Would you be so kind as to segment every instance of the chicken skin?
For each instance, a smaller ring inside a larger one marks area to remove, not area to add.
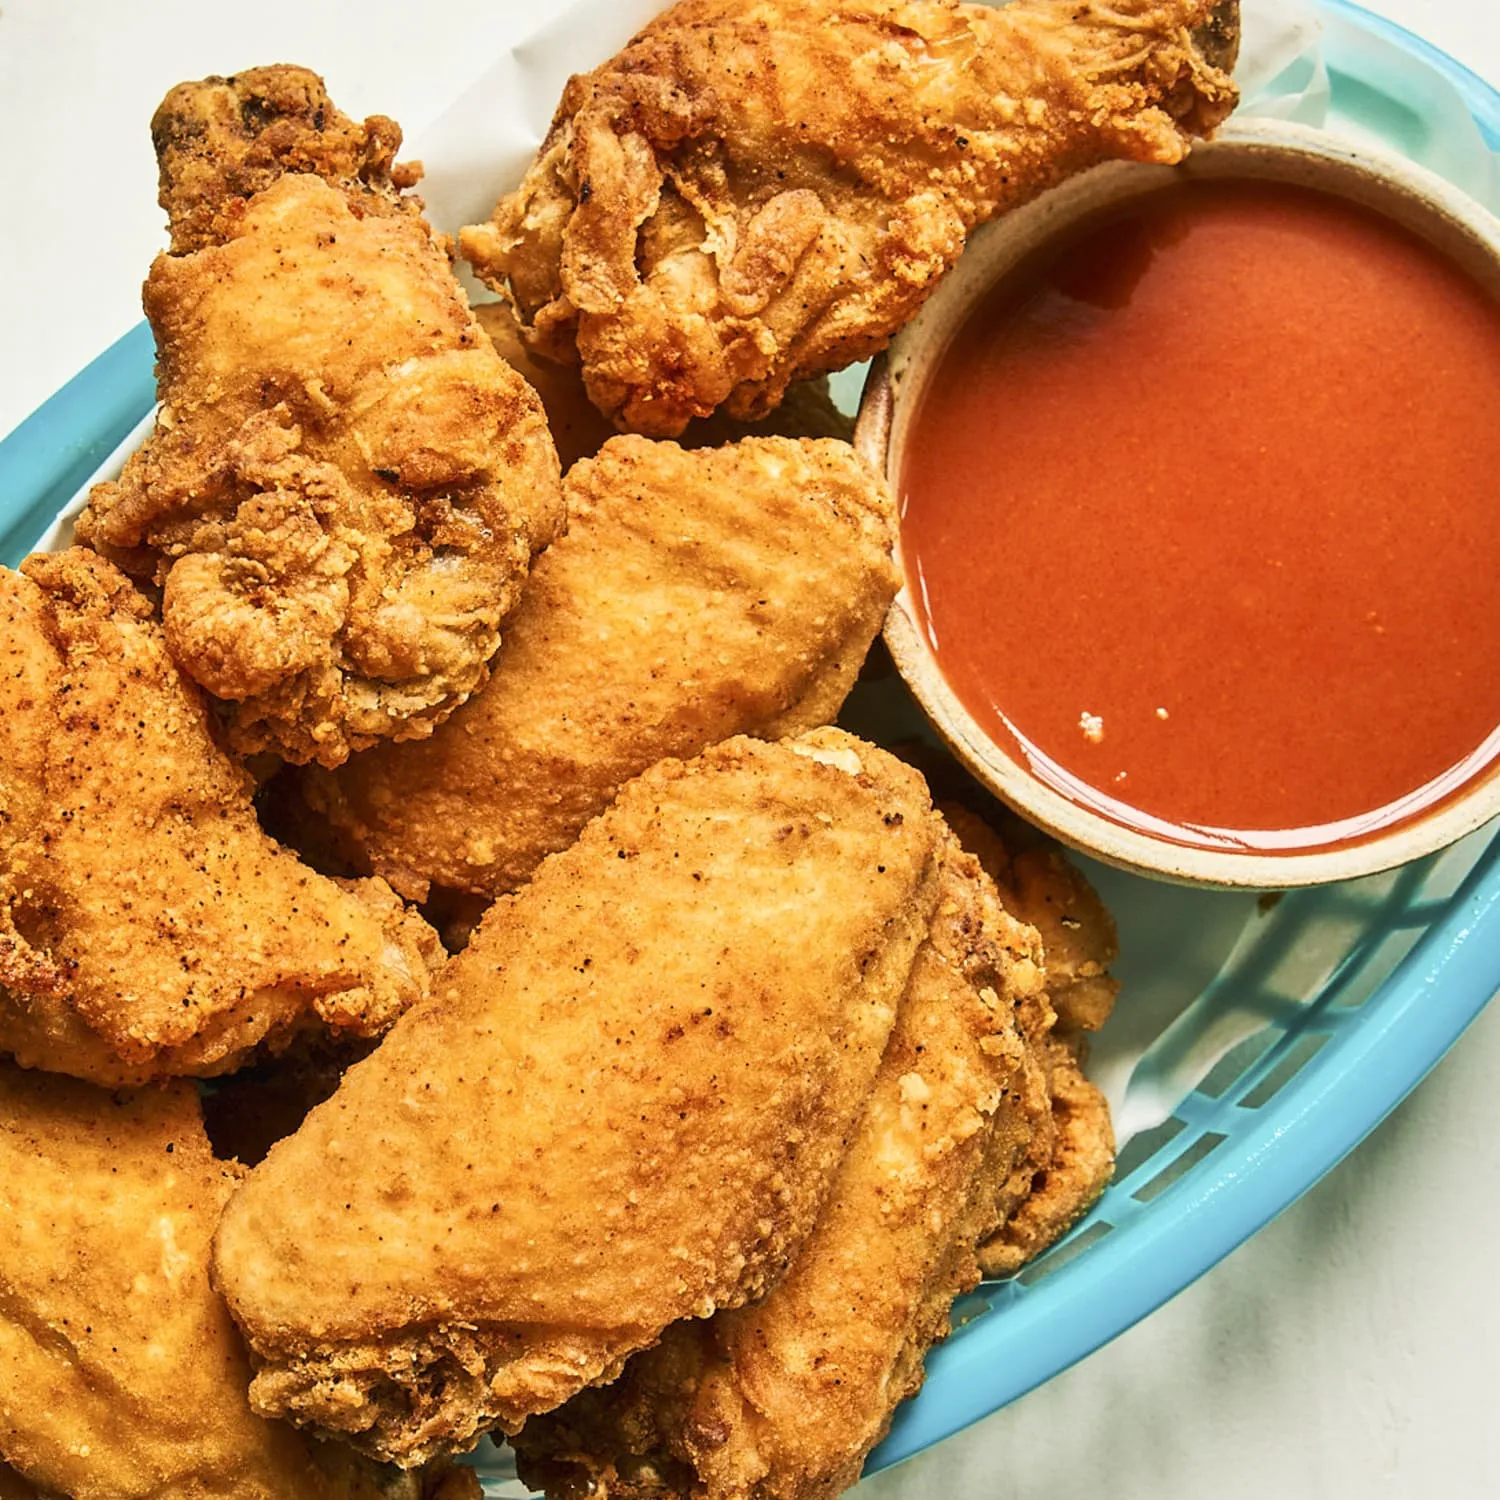
[[[0,1250],[0,1460],[0,1496],[25,1500],[41,1491],[86,1500],[201,1500],[232,1495],[237,1500],[414,1500],[436,1494],[440,1476],[403,1476],[259,1418],[248,1406],[249,1361],[231,1320],[208,1284],[210,1236],[240,1172],[213,1159],[199,1118],[196,1092],[184,1084],[129,1096],[0,1064],[0,1207],[7,1228]],[[450,1500],[477,1499],[479,1489],[470,1476],[455,1481]]]
[[[943,851],[942,895],[928,939],[919,953],[869,1103],[816,1226],[785,1278],[758,1303],[672,1326],[657,1347],[632,1357],[615,1385],[583,1392],[555,1413],[532,1419],[512,1441],[523,1480],[557,1495],[595,1494],[621,1500],[825,1500],[855,1483],[868,1453],[889,1426],[894,1407],[921,1386],[924,1351],[947,1332],[951,1302],[980,1278],[975,1244],[995,1228],[993,1180],[1008,1177],[1025,1153],[1034,1123],[1026,1112],[1022,1079],[1026,1058],[1016,1008],[1035,1002],[1043,983],[1038,934],[1006,913],[978,863],[949,836]]]
[[[949,0],[682,0],[646,27],[616,58],[569,82],[545,142],[519,188],[499,202],[489,223],[463,230],[459,247],[481,277],[515,304],[531,347],[550,360],[580,362],[592,402],[622,429],[665,437],[720,407],[742,419],[774,409],[791,381],[842,368],[876,353],[913,316],[979,224],[1070,175],[1111,157],[1173,163],[1229,113],[1237,94],[1225,70],[1236,51],[1238,0],[1014,0],[1002,8]]]
[[[400,133],[388,119],[355,124],[335,109],[315,74],[281,66],[174,88],[152,122],[174,245],[154,263],[143,294],[157,343],[161,410],[155,432],[114,483],[97,486],[77,527],[78,538],[161,590],[166,639],[180,666],[219,701],[233,748],[332,765],[376,741],[424,736],[483,681],[505,617],[517,602],[532,556],[564,527],[557,460],[538,399],[484,337],[438,243],[391,164]]]
[[[1044,999],[1017,1011],[1028,1058],[1021,1085],[1034,1126],[1027,1149],[1007,1178],[995,1179],[994,1230],[979,1247],[979,1261],[986,1278],[1010,1276],[1064,1235],[1092,1206],[1114,1173],[1115,1141],[1107,1100],[1082,1072],[1086,1036],[1109,1019],[1119,987],[1107,970],[1119,951],[1112,917],[1086,880],[1056,847],[1022,825],[1008,843],[982,818],[966,808],[943,805],[950,824],[994,880],[1007,909],[1037,929],[1043,952]]]
[[[251,1397],[256,1410],[345,1435],[365,1452],[405,1464],[464,1447],[491,1425],[509,1430],[617,1371],[672,1323],[746,1302],[774,1285],[814,1223],[867,1097],[938,897],[940,825],[919,776],[889,755],[835,730],[774,744],[733,739],[690,762],[666,761],[631,783],[569,850],[545,860],[528,886],[497,903],[439,980],[433,1003],[414,1010],[293,1136],[275,1146],[228,1206],[216,1240],[215,1276],[259,1366]]]
[[[558,364],[538,357],[528,348],[510,305],[502,301],[477,306],[474,313],[501,357],[528,381],[541,399],[564,473],[579,459],[596,455],[617,429],[590,402],[578,364]],[[831,438],[852,441],[855,421],[834,405],[825,376],[791,385],[780,405],[769,416],[754,422],[738,422],[723,413],[689,423],[677,438],[683,448],[719,447],[747,437]]]
[[[1077,1171],[1079,1149],[1098,1142],[1081,1124],[1087,1094],[1103,1103],[1078,1068],[1077,1027],[1102,1022],[1114,989],[1104,969],[1114,952],[1113,924],[1085,880],[1049,845],[1023,837],[1014,851],[968,809],[945,807],[969,852],[949,833],[941,849],[941,895],[927,940],[918,954],[869,1103],[815,1228],[782,1281],[757,1302],[669,1327],[659,1344],[630,1358],[617,1382],[581,1392],[557,1411],[532,1418],[512,1440],[523,1480],[559,1498],[591,1493],[603,1500],[829,1500],[856,1482],[869,1452],[886,1432],[896,1406],[921,1387],[923,1354],[948,1332],[952,1300],[986,1274],[1008,1274],[1058,1238],[1092,1202],[1102,1182]],[[1057,940],[1051,959],[1031,915]],[[1107,1111],[1103,1178],[1110,1164]]]
[[[380,881],[334,882],[317,875],[260,831],[252,808],[250,779],[214,741],[203,699],[174,666],[146,599],[108,561],[81,549],[29,559],[20,574],[0,569],[0,1048],[22,1063],[114,1085],[176,1074],[208,1075],[231,1070],[261,1043],[280,1044],[304,1029],[324,1027],[351,1037],[377,1036],[429,989],[429,966],[439,958],[435,935]]]
[[[402,894],[421,901],[432,885],[494,897],[523,883],[546,854],[567,848],[625,782],[666,756],[686,757],[741,732],[773,740],[833,720],[883,619],[898,582],[891,556],[895,509],[884,484],[845,443],[752,438],[722,449],[685,452],[673,444],[620,436],[570,470],[565,483],[571,530],[539,560],[490,682],[427,742],[378,747],[333,772],[308,768],[304,797],[336,830],[356,867],[382,875]]]

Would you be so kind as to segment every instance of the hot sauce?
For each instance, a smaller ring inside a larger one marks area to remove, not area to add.
[[[1001,746],[1064,794],[1120,822],[1191,844],[1270,851],[1325,848],[1380,833],[1448,796],[1491,764],[1500,740],[1500,312],[1475,283],[1432,248],[1383,218],[1330,196],[1277,184],[1217,182],[1174,185],[1091,227],[1002,283],[970,317],[939,361],[908,431],[901,476],[902,546],[912,596],[942,672],[972,715]]]

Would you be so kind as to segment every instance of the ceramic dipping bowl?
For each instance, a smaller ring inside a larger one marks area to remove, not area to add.
[[[998,282],[1082,223],[1185,178],[1270,180],[1334,195],[1394,220],[1446,256],[1500,303],[1500,222],[1467,195],[1413,164],[1303,126],[1276,121],[1232,123],[1176,168],[1114,162],[1087,172],[976,232],[957,267],[871,369],[861,402],[855,442],[862,455],[889,478],[900,504],[903,463],[909,431],[927,382],[957,330]],[[1133,872],[1193,885],[1277,889],[1355,878],[1415,859],[1450,844],[1500,813],[1500,768],[1494,760],[1429,810],[1358,842],[1286,853],[1188,845],[1115,821],[1060,793],[999,744],[977,723],[943,675],[914,606],[910,572],[902,565],[906,581],[888,616],[883,635],[898,670],[940,736],[984,787],[1069,846]],[[1500,671],[1500,626],[1497,621],[1496,666]]]

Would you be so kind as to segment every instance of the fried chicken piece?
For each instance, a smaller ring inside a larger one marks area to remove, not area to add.
[[[1044,1035],[1031,1041],[1034,1075],[1040,1079],[1041,1099],[1029,1105],[1046,1123],[1033,1136],[1030,1151],[996,1194],[996,1215],[1002,1226],[979,1247],[979,1263],[987,1280],[1011,1276],[1060,1239],[1092,1208],[1114,1173],[1115,1143],[1107,1101],[1082,1071],[1077,1037]]]
[[[556,456],[538,400],[485,339],[416,199],[401,196],[390,164],[400,135],[388,119],[355,124],[333,108],[318,77],[299,68],[273,68],[174,88],[153,121],[174,248],[154,262],[143,296],[157,342],[161,410],[154,433],[116,482],[96,487],[77,528],[79,539],[161,588],[166,638],[179,665],[219,700],[235,749],[333,765],[377,740],[423,737],[483,682],[502,621],[518,600],[531,557],[564,527]]]
[[[632,783],[570,850],[547,859],[525,889],[496,903],[437,988],[248,1179],[225,1213],[216,1242],[215,1279],[250,1342],[258,1368],[251,1399],[258,1411],[340,1433],[371,1455],[409,1463],[464,1447],[489,1426],[509,1429],[605,1379],[676,1320],[742,1304],[775,1283],[813,1223],[874,1080],[906,981],[938,897],[937,847],[942,831],[919,777],[891,756],[831,729],[775,745],[736,738],[689,762],[665,761]]]
[[[182,256],[233,238],[249,200],[288,173],[316,176],[343,191],[359,216],[410,215],[418,205],[402,194],[420,180],[420,166],[395,162],[403,138],[398,124],[379,114],[358,123],[335,108],[320,77],[306,69],[283,65],[248,70],[236,76],[180,84],[169,92],[153,116],[150,129],[159,167],[159,203],[168,215],[172,254]]]
[[[518,190],[500,200],[489,224],[463,230],[459,245],[481,278],[516,304],[530,348],[551,360],[580,362],[591,400],[623,430],[675,436],[690,419],[723,408],[737,418],[756,418],[776,407],[791,381],[844,367],[878,352],[916,312],[978,224],[1109,157],[1172,163],[1230,112],[1237,94],[1226,72],[1236,48],[1238,0],[1020,0],[1000,8],[947,0],[682,0],[644,29],[615,59],[569,82],[546,140]]]
[[[512,1440],[523,1480],[560,1497],[594,1493],[616,1500],[827,1500],[856,1482],[866,1457],[888,1428],[895,1406],[920,1388],[924,1351],[947,1333],[952,1299],[979,1280],[982,1259],[1008,1273],[1063,1233],[1096,1194],[1073,1171],[1081,1092],[1093,1096],[1109,1128],[1103,1101],[1082,1078],[1070,1040],[1056,1037],[1048,986],[1061,995],[1089,986],[1084,1015],[1095,1017],[1115,939],[1108,914],[1084,880],[1050,847],[1030,846],[1013,856],[977,816],[954,809],[966,843],[984,852],[984,868],[950,836],[944,853],[942,900],[916,963],[865,1115],[818,1222],[784,1279],[757,1303],[671,1326],[656,1347],[631,1357],[615,1384],[583,1391],[555,1412],[531,1418]],[[1031,911],[1060,936],[1056,965],[1047,963]],[[1008,883],[1000,892],[986,870]]]
[[[489,684],[427,742],[371,750],[333,773],[312,769],[303,777],[306,800],[338,830],[355,867],[378,873],[411,899],[425,899],[429,884],[496,897],[524,882],[546,854],[567,848],[587,821],[608,806],[623,783],[666,756],[686,757],[739,732],[772,739],[830,722],[838,712],[898,585],[891,554],[895,509],[883,482],[845,443],[752,438],[727,448],[689,453],[672,444],[620,436],[570,470],[565,485],[571,531],[539,561]]]
[[[1034,1126],[1028,1150],[1006,1179],[997,1179],[996,1217],[999,1227],[980,1248],[980,1262],[987,1278],[1010,1276],[1058,1239],[1093,1205],[1113,1173],[1115,1144],[1107,1101],[1082,1071],[1085,1034],[1102,1026],[1113,1006],[1119,984],[1106,973],[1119,950],[1113,919],[1086,880],[1056,847],[1047,841],[1030,841],[1012,853],[991,827],[972,810],[943,804],[948,821],[999,887],[1006,908],[1037,929],[1042,943],[1046,1004],[1025,1006],[1018,1015],[1029,1056],[1022,1090]]]
[[[1010,1172],[1023,1154],[1032,1129],[1017,1092],[1026,1058],[1014,1011],[1042,990],[1037,932],[1006,915],[989,880],[949,836],[945,852],[941,903],[916,963],[866,1111],[816,1227],[783,1281],[758,1303],[671,1327],[659,1345],[632,1358],[615,1385],[583,1392],[555,1413],[531,1419],[512,1441],[523,1480],[560,1497],[596,1493],[616,1500],[824,1500],[855,1484],[868,1452],[887,1430],[895,1406],[920,1388],[925,1349],[947,1333],[951,1302],[980,1278],[974,1246],[994,1228],[994,1195],[984,1185]]]
[[[439,958],[435,935],[380,881],[333,882],[315,874],[261,832],[252,811],[250,778],[215,744],[202,698],[172,664],[146,599],[107,561],[81,549],[29,559],[22,575],[0,568],[0,1049],[23,1063],[111,1084],[231,1070],[262,1042],[282,1043],[301,1029],[323,1027],[358,1038],[378,1035],[429,988],[428,967]]]
[[[0,1496],[34,1496],[30,1485],[83,1500],[148,1500],[232,1495],[243,1500],[416,1500],[440,1481],[382,1471],[352,1453],[311,1443],[287,1426],[257,1418],[248,1404],[249,1362],[232,1322],[208,1284],[209,1247],[215,1223],[240,1174],[211,1157],[192,1086],[180,1084],[131,1096],[0,1064],[0,1208],[7,1226],[0,1254],[0,1454],[15,1470],[0,1469]]]
[[[1114,921],[1098,895],[1057,846],[1040,842],[1008,856],[1001,850],[1002,864],[991,865],[988,849],[977,833],[965,828],[965,844],[982,857],[996,882],[1002,885],[1008,908],[1021,914],[1040,932],[1046,953],[1047,992],[1058,1017],[1058,1031],[1070,1034],[1097,1031],[1111,1015],[1120,985],[1107,972],[1119,952]]]
[[[617,429],[590,402],[578,364],[557,364],[534,355],[528,348],[510,305],[502,301],[476,307],[475,314],[500,356],[528,381],[541,399],[564,473],[579,459],[596,455]],[[854,421],[834,405],[825,377],[790,385],[783,401],[771,415],[755,422],[738,422],[722,413],[689,423],[678,438],[684,448],[717,447],[750,436],[768,436],[853,439]]]

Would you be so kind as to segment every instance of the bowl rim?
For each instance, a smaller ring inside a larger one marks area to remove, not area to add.
[[[899,494],[901,428],[951,335],[978,299],[1032,252],[1098,212],[1181,180],[1233,177],[1299,183],[1360,203],[1418,233],[1483,284],[1500,305],[1500,220],[1458,188],[1409,160],[1300,123],[1258,119],[1231,122],[1174,167],[1115,161],[1093,168],[977,231],[959,262],[914,319],[871,364],[859,405],[853,445]],[[1071,848],[1133,873],[1177,883],[1228,889],[1289,889],[1376,874],[1446,847],[1500,815],[1500,759],[1424,813],[1360,842],[1302,852],[1262,853],[1186,845],[1120,824],[1056,792],[1000,748],[966,709],[938,667],[917,617],[902,556],[899,525],[894,549],[901,585],[884,623],[883,638],[899,673],[934,729],[969,772],[993,794]]]

